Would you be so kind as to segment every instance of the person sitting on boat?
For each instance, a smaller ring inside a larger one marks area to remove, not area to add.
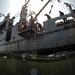
[[[42,23],[36,22],[37,28],[37,32],[41,32],[45,30],[44,29],[42,25],[40,24]]]
[[[65,14],[61,11],[59,11],[60,16],[63,16]],[[63,18],[64,23],[68,20],[65,18]]]

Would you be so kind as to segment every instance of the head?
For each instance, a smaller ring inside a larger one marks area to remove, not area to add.
[[[61,13],[61,11],[58,12]]]
[[[7,17],[10,17],[10,13],[9,14],[8,12]]]
[[[45,17],[47,14],[44,14]]]

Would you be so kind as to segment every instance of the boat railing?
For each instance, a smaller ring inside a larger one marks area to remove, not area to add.
[[[50,32],[57,30],[63,29],[65,25],[66,26],[71,25],[71,24],[75,24],[74,18],[74,14],[70,13],[71,14],[68,14],[61,16],[51,19],[48,20],[44,22],[45,33],[48,32],[49,32],[52,31]],[[66,18],[66,22],[64,23],[63,19]],[[60,22],[57,22],[58,21]]]

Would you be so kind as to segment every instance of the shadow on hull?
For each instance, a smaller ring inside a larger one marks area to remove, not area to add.
[[[47,55],[56,53],[56,52],[69,51],[75,51],[75,44],[71,44],[73,45],[69,45],[58,47],[52,48],[48,49],[50,48],[46,49],[37,50],[37,54],[43,55]]]

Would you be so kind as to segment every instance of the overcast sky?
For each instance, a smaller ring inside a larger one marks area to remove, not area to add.
[[[11,17],[18,13],[18,12],[20,12],[21,8],[25,1],[25,0],[0,0],[0,13],[2,13],[6,15],[7,13],[11,13]],[[68,3],[71,3],[74,6],[75,5],[75,0],[61,0],[62,1],[61,4],[54,2],[54,9],[52,10],[52,13],[50,14],[51,17],[55,17],[56,15],[58,16],[57,14],[58,14],[58,12],[61,9],[63,11],[64,8],[64,12],[67,12],[67,11],[64,6],[62,6],[63,5],[63,2],[68,2]],[[37,14],[39,10],[43,7],[43,6],[48,0],[45,0],[41,2],[41,0],[31,0],[30,4],[31,3],[31,5],[29,5],[29,7],[28,8],[30,8],[32,11],[35,11]],[[43,10],[43,11],[38,18],[39,19],[41,15],[41,18],[42,20],[45,18],[42,18],[42,16],[44,16],[45,13],[47,13],[48,14],[50,9],[50,6],[52,2],[49,3],[48,6],[45,8],[45,10]],[[53,1],[57,1],[57,0],[53,0]],[[58,7],[61,7],[61,8],[58,8]],[[59,9],[59,10],[58,10]],[[58,11],[57,11],[58,10]],[[56,14],[55,14],[56,13]]]

